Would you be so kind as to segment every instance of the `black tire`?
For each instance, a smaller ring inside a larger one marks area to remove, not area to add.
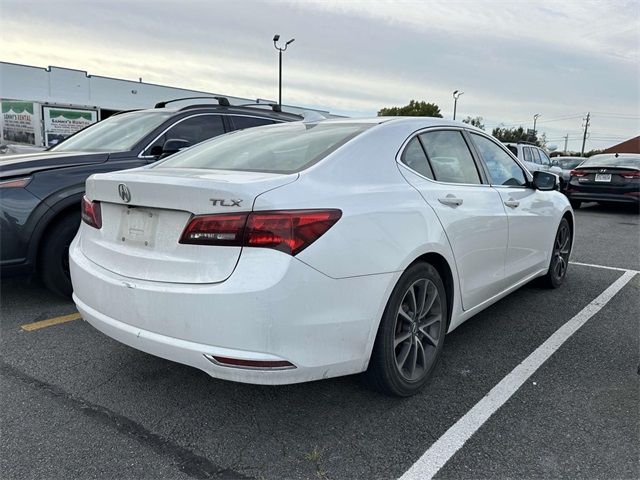
[[[80,216],[79,212],[74,212],[66,215],[56,221],[48,228],[42,241],[39,257],[39,269],[40,275],[46,287],[53,292],[65,297],[70,297],[72,293],[72,288],[69,271],[69,263],[68,254],[69,246],[78,231],[80,223]]]
[[[570,200],[570,203],[573,209],[576,210],[580,208],[582,203],[582,202],[578,200]]]
[[[568,264],[571,251],[572,241],[572,232],[568,220],[563,217],[559,225],[554,241],[551,258],[548,272],[542,279],[542,283],[545,287],[553,289],[560,287],[564,281],[568,268]]]
[[[446,292],[441,278],[436,269],[429,264],[420,262],[411,266],[403,273],[395,287],[386,306],[377,334],[368,369],[365,375],[368,385],[388,395],[406,397],[416,394],[428,381],[438,363],[443,347],[448,317]]]

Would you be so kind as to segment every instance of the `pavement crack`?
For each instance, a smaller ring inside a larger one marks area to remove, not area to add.
[[[170,440],[148,430],[140,424],[107,408],[75,396],[58,386],[38,379],[16,368],[3,360],[0,360],[0,373],[26,384],[58,402],[79,412],[101,424],[114,429],[123,434],[128,436],[149,447],[158,454],[171,457],[180,471],[195,479],[247,479],[251,478],[238,472],[215,465],[208,459]]]

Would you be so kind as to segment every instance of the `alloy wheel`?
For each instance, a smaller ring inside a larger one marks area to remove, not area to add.
[[[437,349],[442,333],[443,315],[441,300],[436,284],[425,278],[417,280],[408,288],[403,297],[396,316],[394,343],[395,362],[398,370],[404,379],[411,382],[417,381],[426,375],[437,356]]]
[[[571,245],[571,238],[569,226],[565,221],[560,226],[558,230],[554,244],[552,266],[552,273],[556,280],[563,280],[567,270]]]

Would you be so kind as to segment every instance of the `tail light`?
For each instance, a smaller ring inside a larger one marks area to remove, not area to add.
[[[101,229],[102,225],[101,209],[100,202],[96,201],[90,201],[85,194],[82,199],[81,206],[81,217],[84,222],[88,225],[93,227],[97,229]]]
[[[255,212],[240,214],[203,215],[193,217],[181,236],[180,243],[187,244],[229,246],[242,246],[275,249],[291,255],[295,255],[301,252],[324,234],[341,218],[342,211],[335,209],[325,210],[290,210]]]
[[[628,179],[640,178],[640,171],[624,171],[626,172],[621,172],[620,175],[625,178]]]
[[[24,188],[30,182],[31,178],[32,177],[24,177],[22,178],[14,179],[2,181],[0,181],[0,188]]]
[[[584,171],[580,170],[574,170],[576,169],[572,170],[571,169],[570,176],[575,177],[582,177],[587,175],[588,174]]]

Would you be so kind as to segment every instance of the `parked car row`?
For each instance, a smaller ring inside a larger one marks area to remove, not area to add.
[[[560,193],[562,171],[541,149],[530,145],[505,145],[471,125],[434,118],[413,117],[350,119],[307,118],[251,106],[237,107],[220,97],[219,104],[166,108],[166,101],[152,109],[121,113],[87,128],[42,154],[10,157],[0,162],[2,268],[38,269],[51,290],[70,294],[83,318],[105,334],[142,351],[199,368],[217,378],[259,384],[285,384],[363,372],[372,386],[391,395],[408,396],[420,391],[438,363],[447,332],[536,277],[555,289],[564,283],[573,242],[574,216],[568,198]],[[638,173],[617,156],[598,172],[584,163],[570,171],[568,196],[582,193],[574,189],[637,185]]]
[[[180,150],[225,133],[256,126],[300,120],[300,116],[255,106],[231,106],[225,97],[218,97],[218,104],[193,104],[179,108],[166,108],[169,103],[192,99],[178,99],[157,104],[156,108],[119,113],[84,129],[44,152],[2,157],[0,161],[0,263],[3,273],[39,273],[49,289],[70,297],[72,288],[69,275],[68,248],[80,224],[80,203],[85,190],[85,181],[92,174],[134,168],[151,164]]]

